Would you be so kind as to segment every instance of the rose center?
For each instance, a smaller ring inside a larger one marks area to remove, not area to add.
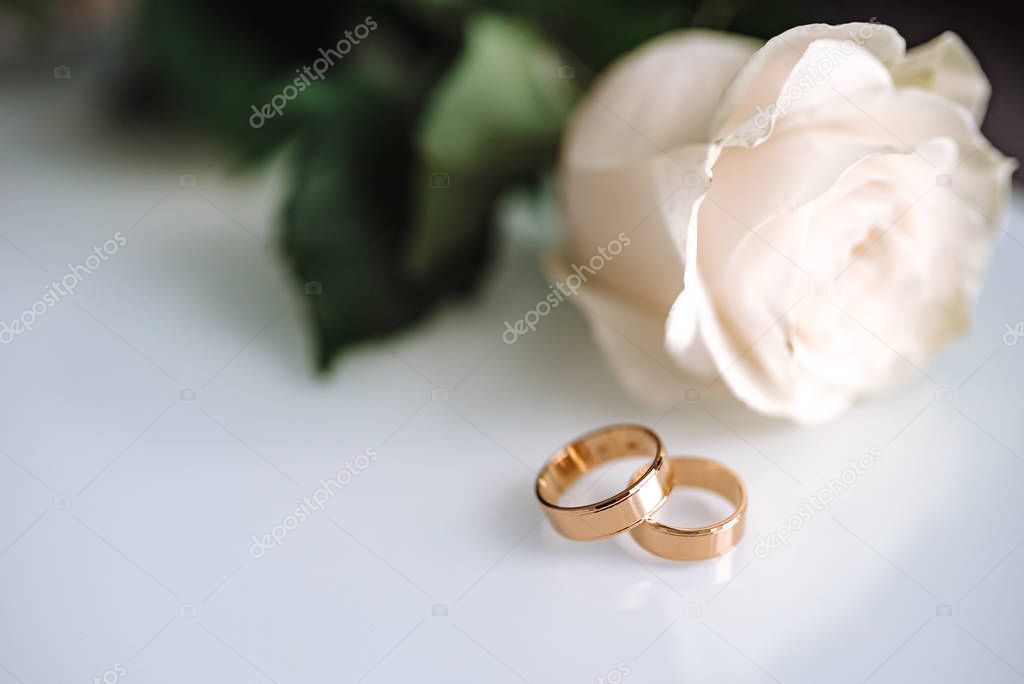
[[[872,226],[864,238],[855,244],[850,251],[853,258],[858,258],[880,238],[884,231],[879,226]]]

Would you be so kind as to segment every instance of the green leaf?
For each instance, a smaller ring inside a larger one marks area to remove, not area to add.
[[[317,334],[318,363],[322,369],[328,365],[337,351],[359,341],[394,332],[418,319],[439,297],[466,290],[472,285],[485,256],[485,245],[478,243],[472,263],[456,264],[443,275],[425,284],[411,282],[401,271],[399,255],[407,237],[411,214],[410,193],[416,157],[412,135],[417,111],[391,92],[375,84],[363,82],[351,85],[350,96],[330,123],[330,128],[346,135],[332,135],[326,130],[310,130],[304,139],[297,182],[286,212],[285,250],[297,274],[303,283],[317,283],[307,298]]]
[[[554,159],[560,133],[576,92],[571,80],[557,78],[560,64],[553,51],[526,28],[492,15],[472,18],[466,28],[466,44],[454,66],[436,70],[433,79],[423,73],[424,54],[398,56],[387,70],[356,72],[340,83],[334,112],[302,130],[296,186],[286,211],[285,250],[302,283],[317,283],[307,297],[316,328],[319,366],[326,367],[339,350],[357,342],[394,332],[420,318],[442,299],[472,289],[487,262],[493,239],[492,216],[497,195],[511,183],[532,179]],[[441,172],[443,183],[430,177]]]
[[[509,184],[529,180],[554,161],[562,128],[578,94],[570,72],[560,71],[563,65],[556,51],[527,25],[495,14],[477,14],[467,22],[465,49],[453,69],[434,92],[418,129],[420,168],[415,183],[416,218],[404,259],[408,274],[415,279],[427,281],[448,264],[465,256],[474,244],[474,236],[488,230],[497,197]]]

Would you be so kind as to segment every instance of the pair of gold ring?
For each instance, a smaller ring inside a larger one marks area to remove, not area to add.
[[[661,439],[651,429],[634,425],[618,425],[601,429],[583,436],[560,449],[551,457],[536,479],[536,495],[551,524],[563,536],[576,540],[593,540],[628,531],[639,545],[655,555],[672,560],[701,560],[722,554],[735,546],[743,535],[747,502],[746,490],[741,480],[733,471],[714,461],[697,457],[668,457]],[[651,518],[666,501],[672,489],[681,486],[692,486],[707,489],[724,497],[735,506],[735,511],[721,522],[697,528],[683,528],[666,525]],[[602,501],[580,506],[561,506],[558,502],[572,484],[593,468],[619,458],[651,454],[652,460],[635,473],[625,489]]]

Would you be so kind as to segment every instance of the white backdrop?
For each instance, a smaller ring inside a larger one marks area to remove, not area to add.
[[[120,231],[125,244],[0,351],[0,682],[289,682],[635,682],[1020,681],[1024,678],[1024,495],[1024,431],[1020,416],[1024,346],[1006,332],[1024,319],[1024,204],[999,244],[970,335],[896,393],[859,405],[837,422],[808,430],[764,419],[712,392],[674,407],[645,408],[622,396],[574,307],[563,305],[512,346],[500,342],[505,320],[517,320],[548,291],[532,253],[509,242],[481,296],[384,345],[353,350],[326,379],[314,377],[303,303],[275,254],[274,225],[283,190],[281,169],[237,179],[203,148],[99,124],[98,97],[73,74],[71,80],[44,79],[0,94],[0,319],[8,322],[43,298],[47,287]],[[655,425],[673,452],[700,453],[725,462],[742,474],[752,496],[747,538],[735,552],[715,561],[677,565],[648,555],[627,538],[583,544],[560,539],[542,519],[531,492],[535,472],[559,444],[594,427],[622,420]],[[778,549],[756,555],[757,537],[774,532],[855,458],[877,445],[883,457]],[[348,462],[357,470],[301,523],[289,515]],[[254,541],[288,524],[278,543],[254,549]]]

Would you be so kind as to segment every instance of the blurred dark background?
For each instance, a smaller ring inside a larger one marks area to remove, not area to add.
[[[897,3],[880,0],[844,0],[776,2],[655,2],[629,9],[626,3],[511,1],[505,2],[422,2],[422,7],[449,8],[453,16],[464,10],[489,9],[535,18],[541,27],[561,37],[578,30],[578,54],[595,58],[589,69],[597,70],[624,48],[663,27],[703,24],[766,38],[796,24],[815,22],[836,23],[873,20],[896,27],[912,47],[948,30],[958,33],[974,52],[994,87],[984,131],[991,141],[1008,155],[1024,158],[1024,139],[1015,133],[1024,122],[1024,40],[1020,35],[1021,9],[1019,3],[993,1],[964,4],[909,0]],[[0,68],[7,72],[38,60],[93,56],[107,49],[132,63],[121,65],[129,75],[134,69],[143,72],[149,86],[129,93],[138,98],[132,104],[154,116],[180,114],[171,91],[158,98],[161,78],[154,72],[145,73],[145,54],[122,52],[136,39],[146,42],[146,29],[139,30],[140,5],[158,3],[135,0],[0,0]],[[182,0],[176,3],[217,29],[218,38],[236,41],[239,48],[260,46],[262,52],[249,54],[252,60],[266,64],[303,64],[317,46],[328,45],[347,17],[396,5],[414,8],[419,3],[382,3],[312,2],[260,4]],[[184,34],[178,36],[183,50],[197,37]],[[587,46],[606,38],[600,49]]]

